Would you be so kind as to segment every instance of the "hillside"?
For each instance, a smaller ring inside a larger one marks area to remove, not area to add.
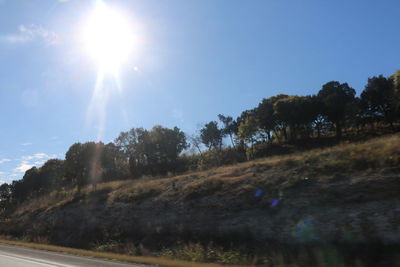
[[[393,263],[396,256],[394,247],[400,245],[400,135],[396,134],[358,143],[344,143],[334,147],[281,156],[275,156],[209,170],[189,173],[178,176],[153,179],[147,178],[98,184],[96,190],[89,186],[80,191],[56,191],[43,197],[24,202],[0,224],[1,234],[38,242],[43,242],[72,247],[111,250],[134,254],[157,253],[176,254],[171,248],[183,246],[183,244],[212,244],[228,249],[235,249],[255,255],[272,265],[277,262],[303,261],[309,263],[326,262],[333,257],[338,264],[324,266],[349,266],[358,260],[379,263]],[[317,253],[301,252],[305,245],[305,251],[314,251],[316,247],[327,248]],[[376,246],[386,248],[377,255]],[[376,251],[371,254],[365,251]]]

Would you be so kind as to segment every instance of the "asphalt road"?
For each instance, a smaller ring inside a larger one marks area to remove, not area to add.
[[[52,252],[45,251],[21,247],[2,244],[0,244],[0,267],[87,267],[91,266],[102,267],[139,267],[150,266],[148,265],[126,263],[109,260],[105,260],[88,257],[71,255],[62,253]]]

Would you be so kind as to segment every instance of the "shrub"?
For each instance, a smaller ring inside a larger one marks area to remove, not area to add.
[[[205,151],[199,158],[197,168],[200,169],[209,169],[215,167],[217,167],[223,165],[232,164],[245,161],[246,160],[246,156],[245,154],[240,152],[233,148],[228,147],[219,151],[215,150]]]
[[[211,243],[206,246],[196,243],[191,243],[175,248],[163,249],[160,256],[171,258],[175,258],[189,261],[200,262],[211,262],[223,264],[251,264],[252,261],[250,256],[247,255],[238,250],[225,250],[221,247],[215,245]]]

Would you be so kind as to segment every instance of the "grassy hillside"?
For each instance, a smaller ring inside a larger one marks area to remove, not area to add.
[[[398,220],[400,203],[400,135],[396,134],[358,143],[343,143],[338,146],[282,156],[274,156],[234,165],[172,177],[148,178],[99,184],[95,191],[90,185],[79,192],[73,190],[53,192],[49,195],[22,203],[1,225],[2,234],[12,235],[29,240],[69,246],[126,253],[135,255],[152,254],[195,260],[228,263],[280,262],[284,264],[302,261],[311,264],[317,262],[322,267],[333,252],[339,264],[326,266],[350,266],[356,261],[370,261],[373,254],[375,262],[381,263],[380,255],[367,252],[376,250],[375,245],[396,246],[400,243]],[[315,244],[327,248],[315,253]],[[384,252],[390,254],[389,260],[393,259],[392,249],[386,248]],[[348,246],[360,248],[357,253]]]
[[[400,174],[400,135],[396,134],[358,143],[345,143],[330,148],[316,149],[307,152],[295,153],[290,155],[269,157],[205,171],[194,172],[174,177],[166,177],[156,178],[146,177],[142,179],[104,183],[97,185],[96,192],[90,185],[79,193],[75,190],[65,191],[56,191],[43,197],[25,202],[18,207],[12,216],[17,216],[27,212],[44,209],[48,210],[56,208],[83,197],[88,201],[127,202],[137,202],[149,198],[159,198],[165,196],[174,196],[189,199],[215,194],[236,194],[246,192],[254,192],[258,189],[275,190],[283,190],[303,184],[316,183],[325,183],[331,181],[337,181],[341,179],[349,181],[361,176],[368,180],[375,180],[382,175],[395,174]],[[392,192],[376,192],[384,195]]]

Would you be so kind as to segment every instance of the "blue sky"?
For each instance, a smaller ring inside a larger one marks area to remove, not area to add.
[[[90,109],[98,68],[84,50],[79,34],[83,22],[93,9],[93,0],[0,0],[0,110],[1,114],[0,143],[0,181],[9,181],[21,178],[25,170],[33,165],[40,166],[46,159],[54,157],[63,158],[69,146],[75,142],[83,142],[97,139],[99,135],[99,113],[104,112],[104,130],[100,138],[107,143],[123,131],[135,126],[149,128],[156,124],[172,127],[176,125],[188,133],[193,133],[201,123],[216,119],[219,113],[237,117],[243,110],[255,107],[262,98],[280,93],[293,94],[312,94],[317,92],[325,82],[332,80],[347,82],[360,93],[368,78],[377,74],[390,75],[400,68],[400,37],[398,33],[400,2],[396,0],[389,1],[355,0],[350,1],[272,0],[167,0],[108,0],[106,4],[120,10],[131,20],[138,42],[134,56],[125,63],[119,74],[120,91],[110,77],[106,79],[108,95]]]

